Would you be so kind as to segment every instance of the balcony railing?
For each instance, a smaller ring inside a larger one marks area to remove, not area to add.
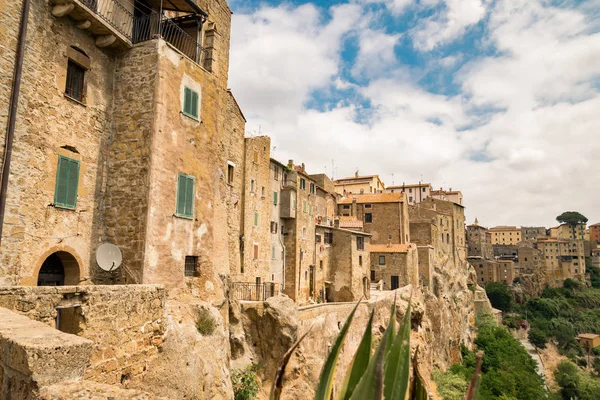
[[[231,293],[233,294],[233,298],[238,300],[257,301],[263,301],[278,294],[278,283],[259,283],[261,284],[246,282],[235,282],[232,284]]]
[[[135,16],[117,0],[79,0],[79,2],[127,39],[134,44],[161,37],[186,56],[198,64],[203,66],[206,59],[206,52],[196,39],[189,34],[171,19],[154,11],[150,14],[141,16]]]

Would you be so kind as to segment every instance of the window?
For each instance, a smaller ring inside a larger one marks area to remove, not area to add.
[[[66,83],[65,90],[65,95],[79,102],[84,102],[84,86],[85,68],[84,68],[73,61],[74,60],[68,59]]]
[[[301,178],[300,181],[300,188],[301,190],[305,190],[306,188],[306,183],[305,179]]]
[[[304,199],[303,204],[303,212],[306,213],[307,211],[307,203]]]
[[[309,215],[312,216],[313,212],[313,206],[311,205],[309,205]]]
[[[359,263],[359,266],[362,266],[363,264],[363,260],[362,255],[359,255],[359,261],[358,259]]]
[[[372,282],[376,281],[375,280],[375,270],[371,270],[370,273],[370,277]]]
[[[365,213],[365,223],[371,223],[372,221],[372,214],[370,213]]]
[[[385,265],[386,262],[385,257],[386,256],[380,255],[379,258],[379,265]]]
[[[79,161],[58,155],[58,160],[56,180],[55,188],[54,205],[62,208],[75,209],[76,207],[78,186],[79,170]]]
[[[277,233],[278,226],[277,222],[273,221],[271,221],[271,233]]]
[[[313,194],[315,193],[315,185],[314,183],[310,183],[309,189],[310,187],[310,193]]]
[[[273,166],[274,176],[274,180],[278,180],[279,178],[279,167],[275,165]]]
[[[365,203],[364,208],[369,209],[370,209],[372,208],[372,204],[366,204]]]
[[[399,288],[399,277],[397,276],[391,276],[391,290],[394,290]]]
[[[412,188],[409,188],[409,193],[412,193]]]
[[[324,240],[325,244],[332,244],[333,238],[333,233],[331,232],[325,232],[324,235]]]
[[[254,193],[255,189],[254,191],[255,187],[255,181],[253,180],[251,180],[250,188],[250,192],[253,193]]]
[[[198,258],[197,256],[186,256],[185,259],[185,269],[184,273],[186,277],[192,277],[196,276],[196,269]]]
[[[426,188],[422,188],[422,192],[426,192]]]
[[[254,243],[253,248],[253,260],[257,260],[258,258],[259,249],[259,245],[256,243]]]
[[[192,218],[193,216],[194,190],[195,177],[190,176],[179,173],[178,177],[177,196],[176,215],[181,217]]]
[[[411,195],[409,198],[409,202],[413,202],[413,198]]]
[[[229,185],[233,185],[234,177],[234,170],[235,168],[233,164],[232,163],[228,163],[227,182]]]
[[[275,260],[276,256],[275,258],[275,246],[272,246],[271,253],[271,259],[274,260]]]
[[[357,250],[364,250],[364,237],[357,236]]]
[[[258,223],[259,215],[257,211],[255,211],[254,214],[254,226],[257,227],[258,225]]]
[[[315,242],[318,244],[322,243],[321,242],[321,236],[320,234],[316,234],[315,237]]]
[[[302,230],[302,238],[305,239],[306,239],[306,228],[305,226]]]
[[[257,150],[254,150],[253,155],[253,161],[254,163],[258,163],[258,160],[259,156],[258,158],[259,155]]]
[[[264,199],[265,195],[265,189],[264,185],[261,189],[261,195]]]
[[[343,209],[345,210],[349,210],[350,209],[350,205],[343,205]]]
[[[198,119],[199,114],[198,111],[199,95],[197,91],[195,91],[188,87],[184,87],[184,95],[183,110],[183,114],[195,119]]]
[[[273,192],[273,204],[276,205],[278,204],[278,192]]]

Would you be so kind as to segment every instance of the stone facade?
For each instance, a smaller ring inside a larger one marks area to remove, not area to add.
[[[371,245],[371,257],[370,261],[371,275],[373,282],[378,282],[383,281],[383,290],[394,290],[404,286],[411,285],[418,288],[419,282],[419,268],[417,247],[413,244],[401,245],[403,244],[392,244],[388,245]]]
[[[91,285],[87,286],[43,287],[0,287],[0,306],[26,316],[54,328],[88,339],[93,343],[89,366],[85,372],[85,378],[101,383],[117,384],[144,374],[149,364],[158,354],[158,349],[162,342],[165,329],[165,289],[157,285],[116,285],[112,286]]]
[[[475,270],[477,275],[477,283],[482,286],[484,286],[491,282],[498,282],[498,278],[499,262],[495,260],[486,259],[478,257],[469,258],[469,262]]]
[[[546,238],[537,242],[537,248],[542,252],[542,256],[544,260],[545,269],[549,277],[549,284],[553,287],[561,287],[564,280],[570,278],[584,281],[586,271],[585,268],[585,261],[584,244],[583,240],[565,240],[550,238]]]
[[[498,226],[488,229],[492,234],[492,244],[497,245],[515,245],[522,240],[521,235],[522,233],[520,228],[513,226]]]
[[[600,223],[598,223],[589,226],[589,240],[598,244],[600,244]]]
[[[476,223],[472,225],[467,226],[467,233],[468,255],[470,257],[482,257],[486,259],[492,259],[494,256],[494,250],[492,246],[492,234],[485,228]]]
[[[545,237],[546,235],[546,231],[547,231],[545,227],[521,227],[521,239],[525,241],[534,241],[541,237]]]

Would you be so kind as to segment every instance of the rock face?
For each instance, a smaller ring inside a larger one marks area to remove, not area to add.
[[[230,339],[237,351],[233,355],[232,365],[257,364],[262,367],[263,398],[267,398],[275,368],[284,353],[299,336],[311,328],[311,333],[306,337],[288,364],[284,380],[283,399],[311,398],[327,355],[347,317],[354,307],[353,303],[322,304],[294,309],[292,301],[284,297],[277,297],[264,302],[242,302],[239,308],[231,307],[232,321]],[[374,313],[373,332],[374,342],[378,342],[389,321],[392,303],[396,301],[397,311],[395,316],[398,323],[403,319],[412,293],[411,318],[412,333],[411,344],[413,357],[417,357],[419,370],[427,380],[435,365],[443,369],[460,360],[460,344],[472,347],[474,315],[475,293],[468,289],[466,282],[467,273],[463,273],[461,279],[449,279],[439,290],[440,296],[408,286],[395,291],[373,292],[370,300],[362,303],[358,308],[341,353],[334,388],[335,392],[343,380],[345,372],[363,335],[370,313]],[[434,391],[432,382],[425,382],[430,391]]]

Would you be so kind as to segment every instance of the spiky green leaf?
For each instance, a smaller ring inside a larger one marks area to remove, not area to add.
[[[410,368],[410,316],[411,302],[409,301],[407,309],[397,335],[394,339],[390,351],[386,354],[385,367],[384,390],[386,400],[404,400],[408,391]]]
[[[337,365],[337,361],[343,344],[353,318],[356,311],[362,299],[360,299],[348,317],[337,338],[331,350],[322,370],[315,396],[315,400],[330,400],[333,381]]]
[[[293,353],[306,336],[310,333],[313,327],[311,326],[307,332],[294,343],[291,347],[284,355],[277,369],[276,373],[271,389],[269,399],[272,400],[278,400],[281,394],[283,383],[283,378],[285,371],[287,365]]]
[[[372,323],[374,316],[374,311],[372,311],[365,331],[360,344],[346,375],[346,376],[338,397],[341,400],[345,400],[349,399],[358,383],[368,367],[371,353],[372,329]]]

